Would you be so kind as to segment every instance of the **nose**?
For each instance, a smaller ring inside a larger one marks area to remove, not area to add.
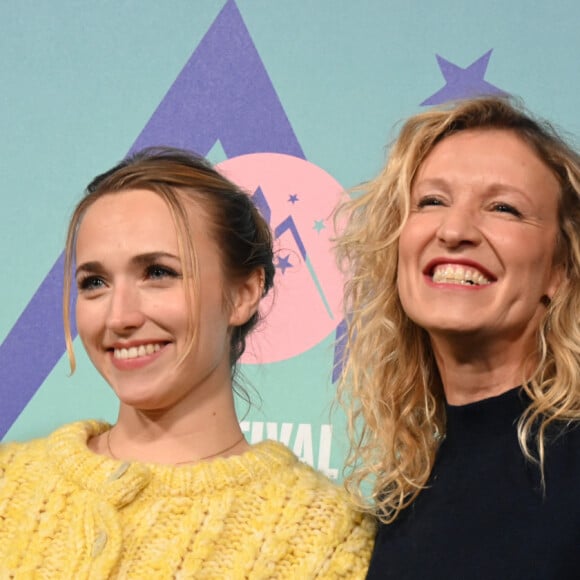
[[[138,289],[129,283],[121,283],[114,286],[110,294],[107,314],[106,325],[108,329],[115,333],[120,335],[125,334],[141,326],[144,322],[145,317],[142,311]]]
[[[464,246],[471,246],[478,245],[481,240],[481,234],[475,209],[456,204],[446,208],[441,215],[441,221],[437,230],[437,237],[440,243],[446,247],[452,249],[458,248]]]

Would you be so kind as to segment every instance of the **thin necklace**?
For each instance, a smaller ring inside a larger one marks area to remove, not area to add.
[[[242,436],[238,439],[231,445],[215,453],[195,459],[186,461],[176,462],[175,461],[174,465],[180,465],[197,462],[215,457],[229,451],[235,447],[246,437],[242,433]],[[106,441],[108,452],[111,457],[116,460],[121,460],[113,452],[111,448],[110,440],[111,432],[111,428],[107,432]]]

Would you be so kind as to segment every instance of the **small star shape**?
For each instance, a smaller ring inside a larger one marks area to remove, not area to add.
[[[294,204],[298,201],[299,201],[298,195],[294,194],[291,194],[288,199],[288,203],[289,202],[293,204]]]
[[[276,268],[280,269],[282,274],[285,274],[286,269],[294,267],[293,266],[290,262],[289,257],[290,259],[290,255],[288,255],[284,257],[278,257],[278,262],[277,260]]]
[[[315,229],[318,233],[327,227],[325,225],[324,223],[324,220],[315,220],[314,223],[313,229]]]

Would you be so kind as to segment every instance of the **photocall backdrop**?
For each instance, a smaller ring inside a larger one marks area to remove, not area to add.
[[[285,442],[305,461],[339,479],[346,448],[343,416],[331,411],[342,334],[341,281],[331,251],[332,224],[329,215],[344,190],[372,177],[383,164],[386,144],[396,135],[396,123],[427,106],[479,93],[508,93],[522,97],[530,108],[573,135],[580,133],[578,102],[580,71],[578,28],[580,5],[574,1],[534,2],[510,0],[420,2],[321,0],[174,0],[170,2],[106,0],[99,2],[60,0],[54,3],[8,0],[0,5],[1,166],[0,221],[1,294],[0,321],[0,437],[10,440],[43,436],[62,423],[92,417],[115,421],[117,405],[107,385],[92,368],[77,338],[78,371],[69,378],[61,323],[62,253],[68,217],[90,179],[130,153],[150,144],[184,147],[206,156],[248,191],[275,233],[277,271],[275,292],[262,308],[268,315],[243,356],[243,381],[255,401],[251,408],[239,407],[241,424],[251,443],[270,437]]]

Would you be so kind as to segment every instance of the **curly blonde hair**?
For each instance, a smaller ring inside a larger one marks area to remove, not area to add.
[[[337,222],[346,222],[337,241],[336,249],[340,267],[346,275],[345,300],[348,340],[339,388],[339,400],[347,411],[351,448],[347,463],[349,474],[345,481],[360,507],[373,512],[385,523],[392,522],[416,497],[427,483],[446,424],[443,389],[427,333],[408,318],[402,307],[397,291],[398,240],[409,213],[411,188],[418,169],[437,143],[452,134],[469,129],[499,129],[513,132],[535,151],[557,178],[560,184],[559,225],[556,259],[563,266],[566,279],[548,306],[537,335],[538,363],[533,373],[521,381],[532,402],[518,423],[518,436],[524,456],[539,464],[543,474],[546,427],[555,420],[580,421],[580,157],[547,122],[534,119],[514,100],[501,97],[485,97],[459,102],[418,114],[406,121],[390,150],[386,165],[375,179],[355,189],[360,195],[342,204],[335,215]]]

